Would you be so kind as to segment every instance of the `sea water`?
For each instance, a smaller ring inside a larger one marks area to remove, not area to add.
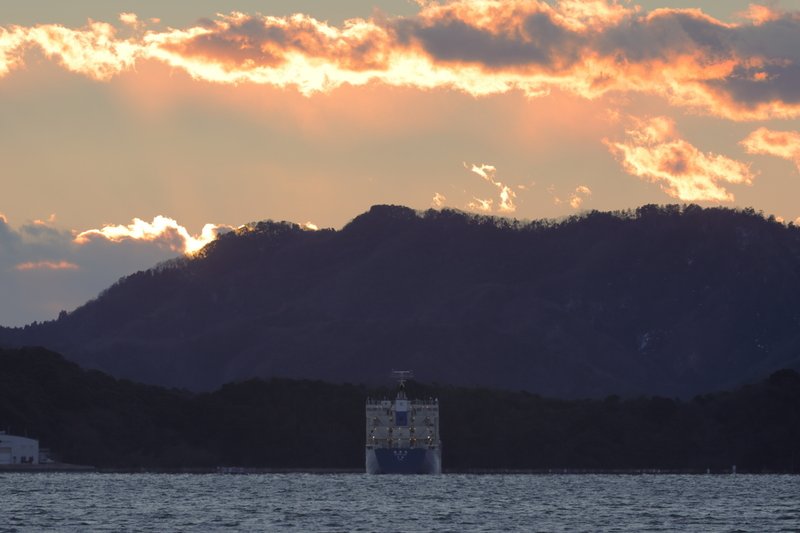
[[[743,475],[478,475],[392,476],[287,474],[254,475],[84,474],[42,473],[38,474],[0,474],[0,532],[83,531],[326,531],[407,532],[418,531],[699,531],[800,531],[800,476]]]

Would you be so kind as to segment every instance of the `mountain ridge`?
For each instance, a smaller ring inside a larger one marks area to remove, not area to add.
[[[0,345],[42,345],[61,352],[79,364],[148,383],[208,391],[228,381],[253,377],[280,377],[375,383],[395,366],[414,368],[426,381],[524,390],[561,397],[648,393],[683,396],[731,387],[759,379],[780,368],[800,368],[800,312],[794,304],[800,294],[800,230],[752,211],[692,206],[644,206],[630,212],[593,212],[559,221],[521,221],[472,215],[450,210],[417,212],[401,206],[375,206],[339,230],[309,231],[291,223],[267,221],[251,224],[217,239],[196,255],[124,277],[94,300],[52,322],[0,331]]]

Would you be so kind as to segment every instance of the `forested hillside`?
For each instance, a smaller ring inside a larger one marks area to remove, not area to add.
[[[287,468],[364,468],[364,402],[367,397],[393,397],[393,389],[287,380],[253,380],[227,385],[211,393],[189,393],[117,380],[99,372],[83,370],[54,353],[40,349],[0,350],[0,428],[37,437],[67,462],[119,468],[168,468],[229,466]],[[800,467],[800,375],[791,370],[781,370],[760,383],[732,391],[702,395],[686,401],[650,396],[625,399],[615,396],[594,400],[555,400],[528,393],[408,383],[411,397],[437,397],[440,401],[444,470],[499,469],[661,469],[729,471],[734,463],[740,471],[770,471],[797,472]]]
[[[182,259],[124,278],[92,301],[55,321],[0,331],[0,344],[7,346],[39,345],[54,349],[80,364],[148,383],[208,391],[232,380],[277,377],[319,379],[334,382],[377,383],[392,368],[413,368],[424,381],[525,391],[567,398],[643,393],[685,397],[762,379],[779,368],[800,368],[800,229],[748,211],[690,206],[646,206],[631,212],[593,213],[560,221],[521,222],[446,211],[416,212],[403,207],[376,206],[340,230],[308,231],[289,223],[259,222],[220,237],[195,257]]]

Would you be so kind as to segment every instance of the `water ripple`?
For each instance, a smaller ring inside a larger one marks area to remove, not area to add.
[[[540,531],[800,531],[800,478],[793,476],[622,476],[576,475],[521,476],[505,475],[449,475],[424,477],[290,474],[270,475],[54,474],[0,474],[0,533],[26,533],[46,530],[65,531],[320,531],[324,532],[419,531],[451,532]]]

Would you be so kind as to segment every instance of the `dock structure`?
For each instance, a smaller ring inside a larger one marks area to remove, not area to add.
[[[8,434],[0,430],[0,465],[32,465],[39,464],[40,460],[40,453],[38,440],[26,437]]]

